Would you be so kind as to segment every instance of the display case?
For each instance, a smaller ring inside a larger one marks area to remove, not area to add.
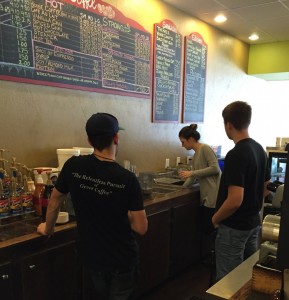
[[[273,150],[267,150],[268,157],[269,161],[269,165],[271,177],[271,181],[273,182],[277,180],[284,183],[286,170],[287,158],[288,153],[287,151],[279,150],[281,151]]]

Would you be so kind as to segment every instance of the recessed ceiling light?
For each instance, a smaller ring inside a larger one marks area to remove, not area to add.
[[[214,20],[218,23],[222,23],[226,21],[228,19],[223,15],[219,15],[215,17]]]
[[[254,41],[259,39],[259,36],[258,35],[254,33],[255,34],[251,34],[249,37],[250,40]]]

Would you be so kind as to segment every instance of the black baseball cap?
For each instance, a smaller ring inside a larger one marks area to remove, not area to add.
[[[110,114],[106,113],[96,113],[91,116],[87,121],[86,126],[86,131],[88,136],[94,136],[113,135],[113,136],[120,130],[124,130],[124,128],[120,127],[117,118]]]

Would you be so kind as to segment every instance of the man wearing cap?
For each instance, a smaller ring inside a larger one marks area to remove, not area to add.
[[[96,113],[89,118],[86,124],[86,130],[89,142],[94,148],[93,155],[74,156],[65,162],[54,188],[49,203],[46,216],[46,223],[41,223],[38,227],[38,232],[49,236],[53,234],[58,212],[68,193],[70,193],[76,216],[78,233],[78,248],[83,265],[90,273],[99,298],[103,300],[132,299],[136,285],[138,260],[138,249],[135,237],[135,233],[142,235],[147,232],[147,219],[143,204],[141,189],[136,176],[131,172],[125,169],[115,162],[119,139],[119,132],[122,128],[118,125],[118,120],[112,115],[105,113]]]

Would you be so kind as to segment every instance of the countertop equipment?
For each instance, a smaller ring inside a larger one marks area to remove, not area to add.
[[[267,214],[264,218],[262,226],[262,242],[260,246],[259,259],[253,268],[252,281],[252,288],[253,290],[267,294],[272,294],[278,290],[282,290],[283,286],[288,284],[288,275],[286,278],[284,271],[278,262],[278,250],[279,236],[281,217],[281,212],[279,209],[279,213],[271,214]],[[284,184],[278,185],[277,183],[277,188],[274,187],[275,194],[272,201],[272,205],[276,208],[280,208],[282,206],[283,198]]]
[[[276,257],[277,254],[278,242],[280,223],[280,219],[281,217],[277,215],[266,215],[263,221],[262,230],[262,238],[263,242],[261,243],[260,250],[260,254],[259,258],[261,262],[267,255],[271,255],[275,257]]]
[[[138,179],[141,187],[142,193],[145,195],[150,195],[152,193],[153,187],[153,173],[149,172],[140,172],[139,175]]]
[[[280,223],[280,216],[276,215],[267,215],[264,219],[262,229],[262,239],[263,241],[260,247],[259,261],[253,266],[252,279],[252,290],[262,293],[272,295],[278,291],[282,290],[282,270],[278,267],[277,262],[277,254],[278,242]]]
[[[274,194],[271,204],[264,204],[264,212],[269,206],[268,214],[264,217],[263,221],[262,230],[262,243],[260,247],[260,260],[262,260],[268,255],[272,255],[276,258],[277,255],[278,241],[280,225],[280,220],[281,218],[280,213],[281,203],[283,198],[284,184],[281,182],[275,182],[268,184],[267,189],[273,192]]]

